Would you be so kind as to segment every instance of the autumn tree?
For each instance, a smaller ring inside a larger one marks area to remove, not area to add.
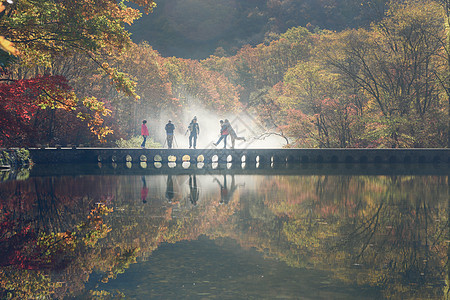
[[[445,14],[444,27],[445,25],[446,38],[443,43],[443,47],[444,51],[443,50],[442,57],[444,62],[441,71],[437,73],[438,79],[442,87],[445,91],[448,99],[448,137],[447,148],[450,148],[450,0],[436,0],[442,7]]]
[[[269,43],[244,47],[231,57],[212,56],[202,62],[203,67],[225,74],[231,82],[240,86],[240,100],[250,110],[254,109],[264,123],[292,141],[294,146],[331,147],[442,147],[448,141],[448,108],[447,104],[448,54],[442,9],[432,0],[425,3],[420,1],[404,2],[391,1],[383,19],[366,29],[357,29],[334,32],[314,29],[314,34],[304,28],[292,28]],[[282,5],[274,1],[270,5]]]
[[[20,53],[20,61],[12,66],[10,57],[2,52],[3,64],[9,63],[4,73],[2,87],[7,85],[17,80],[30,79],[43,75],[50,76],[60,76],[51,69],[51,62],[58,56],[69,56],[75,53],[82,53],[89,56],[110,79],[113,84],[120,90],[130,95],[136,96],[133,82],[123,73],[102,62],[102,55],[124,50],[131,43],[128,32],[123,28],[125,23],[130,24],[141,15],[138,10],[127,7],[122,3],[117,3],[109,1],[97,1],[93,2],[83,1],[19,1],[7,6],[0,18],[0,24],[1,34],[14,43]],[[72,96],[56,100],[49,96],[48,105],[39,105],[43,109],[55,109],[58,104],[75,109],[78,117],[86,122],[87,126],[101,139],[111,132],[110,128],[103,126],[103,117],[109,114],[109,110],[105,108],[104,103],[92,97],[76,98],[71,90]],[[143,6],[146,12],[151,11],[155,4],[152,0],[141,0],[133,2]],[[7,103],[15,100],[13,96],[1,98],[3,102]],[[48,91],[41,89],[41,94],[48,95]],[[5,114],[12,113],[6,110]]]
[[[136,134],[136,129],[141,120],[147,118],[157,118],[162,110],[173,108],[175,113],[178,107],[173,98],[170,84],[167,77],[167,73],[162,67],[160,55],[147,44],[131,44],[125,52],[104,57],[104,63],[108,65],[108,68],[119,69],[126,74],[136,85],[132,87],[139,96],[134,98],[131,94],[122,93],[118,87],[109,81],[109,76],[87,55],[79,54],[68,57],[60,57],[52,62],[52,68],[67,77],[74,88],[79,97],[85,97],[91,95],[103,102],[111,109],[111,117],[105,118],[105,122],[114,129],[114,134],[107,136],[109,141],[119,138],[129,138]]]
[[[168,58],[163,61],[163,67],[168,73],[168,78],[171,85],[174,96],[180,100],[182,105],[188,105],[190,101],[202,103],[207,109],[215,109],[221,111],[231,111],[235,110],[240,106],[238,90],[236,86],[231,83],[228,78],[218,72],[206,69],[198,61],[173,58]]]
[[[282,80],[285,72],[299,61],[308,59],[311,54],[312,45],[314,41],[312,34],[305,28],[301,27],[293,27],[273,41],[268,45],[260,44],[254,47],[247,45],[241,48],[235,56],[229,57],[222,57],[212,56],[202,61],[202,65],[207,69],[221,72],[234,84],[242,87],[241,94],[241,102],[247,103],[251,94],[261,89],[270,88]]]
[[[385,19],[368,31],[363,29],[347,31],[330,36],[329,44],[323,44],[331,51],[327,51],[328,63],[349,80],[357,84],[363,92],[371,98],[366,109],[373,118],[372,123],[377,124],[372,136],[381,145],[389,147],[418,147],[443,145],[447,139],[447,111],[443,109],[443,92],[438,83],[435,70],[439,68],[444,34],[441,11],[431,2],[417,2],[399,3],[392,1]]]

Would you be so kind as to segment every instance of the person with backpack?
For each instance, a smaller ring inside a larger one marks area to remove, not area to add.
[[[197,137],[199,134],[199,125],[197,122],[197,118],[195,115],[194,117],[190,123],[186,132],[186,135],[189,131],[190,132],[189,139],[189,148],[192,148],[196,149]]]
[[[222,120],[220,120],[221,130],[220,128],[220,133],[221,135],[219,139],[216,143],[213,143],[214,146],[218,146],[223,139],[224,142],[224,147],[222,148],[226,149],[226,143],[227,137],[229,133],[227,124]]]
[[[170,119],[166,125],[165,124],[165,129],[167,137],[166,137],[168,148],[171,150],[174,137],[174,131],[175,127],[172,123]]]

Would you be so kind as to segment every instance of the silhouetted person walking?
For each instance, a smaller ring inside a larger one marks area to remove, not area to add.
[[[169,149],[173,148],[172,147],[173,140],[174,136],[174,131],[175,127],[172,123],[170,119],[166,125],[165,124],[165,129],[167,137],[167,144]]]
[[[235,145],[235,140],[243,140],[244,142],[246,141],[245,137],[241,137],[237,136],[236,132],[235,131],[232,127],[228,119],[227,120],[226,118],[224,123],[227,125],[229,134],[231,139],[231,143],[232,143],[231,149],[234,149]]]
[[[190,132],[189,139],[189,148],[192,148],[196,149],[197,137],[199,134],[199,126],[197,122],[197,118],[195,115],[194,117],[190,124],[189,123],[188,129],[186,133],[189,131]]]

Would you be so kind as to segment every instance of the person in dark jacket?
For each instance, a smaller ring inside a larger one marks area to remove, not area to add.
[[[170,119],[166,125],[165,124],[165,129],[167,137],[166,136],[168,148],[171,150],[174,137],[174,131],[175,127],[172,123]]]
[[[235,130],[233,128],[228,120],[229,119],[225,119],[225,122],[223,122],[227,125],[229,134],[231,139],[231,145],[232,143],[231,149],[234,149],[235,145],[235,140],[243,140],[244,142],[246,141],[245,137],[243,137],[237,136],[237,134]]]
[[[196,149],[197,137],[199,134],[199,125],[197,122],[197,118],[195,115],[193,119],[191,122],[188,127],[188,129],[186,132],[186,133],[190,132],[189,139],[189,148],[192,148]]]

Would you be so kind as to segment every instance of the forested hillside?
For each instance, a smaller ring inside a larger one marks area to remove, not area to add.
[[[218,7],[205,3],[202,18],[194,3],[163,2],[155,10],[155,19],[163,20],[156,10],[164,10],[166,14],[182,13],[184,20],[199,30],[191,31],[181,22],[178,28],[193,40],[198,40],[212,47],[214,37],[225,33],[244,44],[253,36],[266,37],[242,46],[234,42],[201,60],[162,55],[152,47],[152,41],[135,44],[125,29],[125,23],[132,27],[140,15],[138,10],[104,0],[98,0],[94,7],[87,0],[65,1],[3,2],[3,13],[0,19],[3,53],[1,57],[2,79],[0,86],[0,146],[22,146],[66,144],[115,145],[117,140],[136,138],[142,119],[149,119],[151,136],[157,138],[168,118],[172,119],[182,135],[190,118],[197,114],[215,119],[242,114],[252,117],[263,130],[261,136],[246,136],[255,139],[272,135],[282,137],[286,147],[449,147],[450,60],[449,49],[449,4],[447,0],[406,1],[391,0],[379,19],[369,24],[370,18],[363,18],[367,11],[375,10],[373,2],[364,2],[360,10],[345,10],[354,6],[349,0],[327,7],[340,14],[333,13],[334,18],[326,17],[325,1],[313,2],[299,10],[297,1],[249,1],[222,3],[220,14],[214,16]],[[155,4],[151,1],[135,0],[149,12]],[[235,14],[225,17],[227,9],[247,16],[245,22]],[[278,24],[277,31],[268,29],[265,18]],[[210,20],[213,15],[216,22],[201,25],[197,22]],[[304,26],[292,26],[290,20],[295,20]],[[167,34],[175,40],[178,33]],[[312,4],[320,5],[317,10],[312,10]],[[299,17],[300,10],[309,17]],[[256,14],[255,6],[262,10]]]
[[[238,49],[247,44],[254,46],[261,43],[269,43],[290,28],[297,26],[307,27],[311,30],[325,29],[338,31],[349,28],[366,27],[376,20],[382,18],[386,0],[363,1],[357,0],[195,0],[188,1],[182,0],[161,0],[152,15],[145,15],[129,28],[134,42],[148,41],[152,46],[164,56],[173,56],[185,58],[202,59],[207,57],[215,52],[220,54],[235,55]]]

